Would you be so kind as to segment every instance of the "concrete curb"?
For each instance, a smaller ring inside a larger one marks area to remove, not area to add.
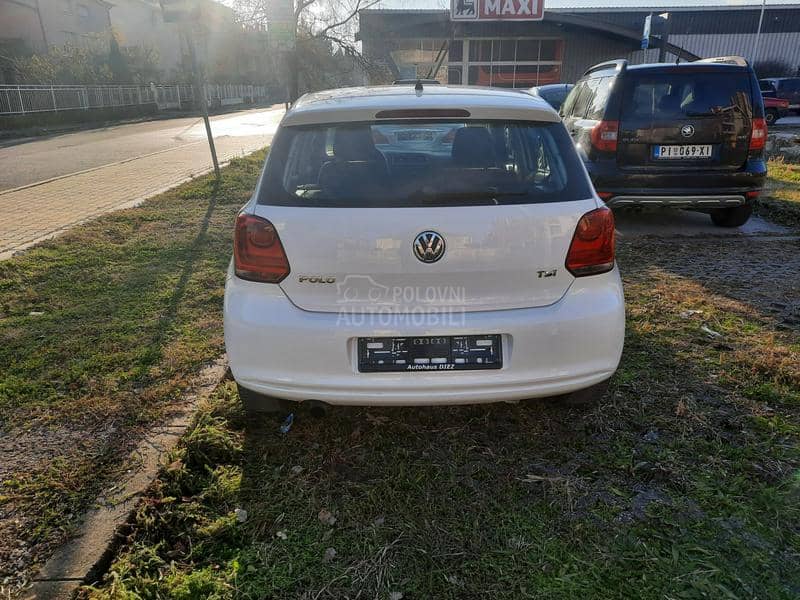
[[[224,379],[227,371],[226,357],[224,355],[205,368],[195,377],[196,384],[184,394],[184,400],[171,420],[152,429],[140,443],[134,453],[140,460],[140,467],[114,488],[113,497],[101,497],[96,500],[96,508],[91,509],[85,514],[77,536],[59,548],[34,578],[32,587],[20,597],[27,599],[48,600],[67,600],[73,598],[80,585],[97,582],[113,558],[120,540],[119,532],[128,522],[133,511],[158,473],[164,457],[177,443],[192,421],[198,402],[209,397]]]

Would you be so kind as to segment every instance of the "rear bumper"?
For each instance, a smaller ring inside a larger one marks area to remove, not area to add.
[[[551,396],[576,391],[608,379],[618,367],[624,340],[624,299],[618,269],[609,273],[576,280],[562,299],[552,305],[540,308],[443,314],[377,315],[344,315],[303,311],[292,304],[278,286],[244,281],[228,274],[224,308],[226,349],[233,376],[242,387],[267,395],[296,401],[313,400],[345,405],[417,405],[482,403]],[[502,335],[504,365],[499,370],[383,373],[359,373],[357,366],[357,341],[358,337],[479,334]]]
[[[744,195],[625,195],[613,196],[605,202],[610,207],[641,206],[649,206],[702,209],[740,206],[748,203]]]
[[[667,206],[710,208],[728,207],[745,204],[748,192],[759,192],[763,188],[767,173],[766,163],[760,159],[748,160],[744,169],[736,171],[702,170],[673,168],[668,171],[654,171],[645,167],[641,168],[620,169],[614,158],[586,162],[586,166],[595,188],[608,203],[615,206],[643,204]]]

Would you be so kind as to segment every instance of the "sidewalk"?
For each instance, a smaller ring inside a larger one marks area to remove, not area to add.
[[[108,212],[136,205],[149,197],[212,169],[212,162],[206,140],[197,140],[180,146],[77,173],[19,189],[0,192],[0,261],[10,258],[14,253],[38,242],[58,234],[75,225]],[[225,136],[216,138],[217,153],[221,163],[263,147],[271,142],[272,134]]]

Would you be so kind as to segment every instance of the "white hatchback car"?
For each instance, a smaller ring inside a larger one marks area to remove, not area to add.
[[[231,368],[246,409],[268,411],[285,408],[287,401],[314,401],[335,405],[417,405],[481,403],[558,396],[571,403],[596,400],[619,364],[624,338],[624,297],[614,257],[614,222],[612,214],[597,197],[568,134],[555,112],[542,100],[512,91],[440,86],[389,86],[320,92],[303,96],[284,116],[253,197],[237,216],[233,258],[227,278],[224,309],[226,347]]]

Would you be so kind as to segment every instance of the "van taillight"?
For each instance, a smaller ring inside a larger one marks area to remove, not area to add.
[[[591,142],[593,147],[598,151],[611,152],[616,152],[617,148],[619,131],[619,121],[604,121],[599,122],[591,131]]]
[[[615,226],[613,214],[610,209],[603,207],[584,214],[578,222],[567,256],[565,265],[568,271],[576,277],[600,274],[610,271],[614,268],[615,252]]]
[[[754,118],[752,122],[752,129],[750,143],[750,150],[763,150],[765,147],[767,135],[767,125],[765,119],[761,118]]]
[[[275,227],[267,220],[253,215],[239,214],[236,221],[234,241],[234,265],[236,275],[243,279],[260,282],[279,283],[289,274],[290,268],[285,252]]]

